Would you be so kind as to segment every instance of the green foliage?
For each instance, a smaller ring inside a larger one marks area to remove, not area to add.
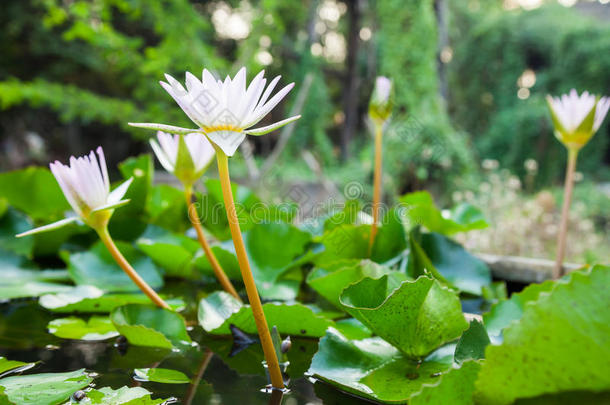
[[[186,375],[180,371],[162,368],[142,368],[140,369],[135,369],[134,372],[136,379],[140,381],[146,381],[169,384],[180,384],[189,383],[190,379]]]
[[[109,387],[103,387],[98,390],[94,389],[87,392],[86,398],[78,402],[83,404],[126,405],[156,405],[165,403],[166,401],[161,399],[153,400],[149,391],[141,387],[128,387],[124,386],[115,390]]]
[[[73,392],[87,386],[93,380],[86,374],[84,368],[70,372],[62,373],[48,373],[8,377],[0,379],[0,387],[4,389],[3,393],[10,402],[3,402],[9,404],[13,403],[18,404],[44,405],[60,403],[68,399]]]
[[[55,319],[48,324],[49,333],[61,338],[67,339],[90,340],[90,341],[105,340],[118,336],[119,334],[108,317],[93,316],[86,321],[80,318],[74,317],[63,318]]]
[[[537,183],[543,185],[562,178],[566,156],[565,148],[553,137],[553,128],[544,97],[548,94],[559,95],[572,89],[604,94],[610,85],[607,75],[602,74],[610,68],[610,56],[602,51],[610,45],[610,32],[607,24],[585,16],[575,10],[555,5],[544,6],[532,11],[501,12],[483,10],[474,14],[458,2],[451,2],[451,6],[457,21],[453,28],[454,57],[450,65],[451,97],[450,103],[453,119],[473,136],[479,156],[500,160],[501,165],[522,176],[526,174],[523,164],[526,159],[535,159],[539,164]],[[579,170],[596,175],[603,161],[607,143],[608,125],[604,124],[580,155],[587,157],[579,162]],[[524,101],[517,97],[518,79],[527,68],[533,70],[537,78],[530,90],[531,96]]]

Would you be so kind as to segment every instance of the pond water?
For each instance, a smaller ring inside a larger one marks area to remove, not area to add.
[[[153,398],[175,398],[177,403],[199,405],[249,405],[270,404],[271,396],[260,391],[268,382],[262,366],[263,355],[258,342],[232,355],[233,343],[231,337],[213,337],[204,333],[199,326],[190,328],[190,334],[198,344],[183,352],[179,352],[128,345],[121,337],[101,342],[91,342],[60,339],[47,332],[46,325],[56,316],[39,307],[35,300],[18,300],[0,305],[0,356],[26,362],[40,362],[29,373],[62,372],[85,368],[90,372],[97,373],[94,383],[97,388],[109,386],[115,389],[124,386],[141,386],[154,393]],[[320,382],[316,382],[304,376],[318,345],[317,339],[292,339],[292,347],[288,353],[289,365],[286,372],[290,379],[289,385],[290,391],[280,402],[285,405],[348,404],[365,404],[369,403],[340,392]],[[181,384],[164,384],[134,380],[134,368],[156,368],[157,367],[179,370],[191,378],[191,383]]]

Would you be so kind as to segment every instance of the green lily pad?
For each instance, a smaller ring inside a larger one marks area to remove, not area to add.
[[[145,218],[143,214],[150,198],[150,192],[154,170],[153,162],[150,154],[143,154],[136,157],[131,157],[119,164],[119,169],[124,179],[134,178],[123,199],[130,199],[130,203],[115,211],[109,224],[110,233],[116,240],[132,240],[138,237],[146,228]]]
[[[139,290],[136,285],[122,269],[118,266],[102,243],[97,241],[90,250],[70,254],[68,268],[70,276],[77,285],[93,285],[103,290],[116,292],[135,291]],[[164,284],[159,270],[149,257],[145,256],[128,243],[117,242],[117,247],[140,276],[153,288],[159,288]]]
[[[589,270],[573,272],[568,277],[556,282],[554,289],[539,295],[537,299],[525,305],[521,318],[504,329],[502,345],[490,345],[486,350],[486,358],[476,383],[476,398],[479,402],[492,405],[513,403],[517,398],[529,398],[571,391],[588,391],[597,392],[610,391],[610,376],[606,371],[610,366],[610,345],[607,340],[610,335],[610,312],[607,307],[610,300],[610,267],[596,266]]]
[[[25,215],[13,209],[10,208],[0,216],[0,245],[3,249],[31,258],[34,245],[34,238],[16,238],[15,235],[26,231],[33,228],[32,224]]]
[[[335,328],[344,336],[348,339],[353,340],[358,340],[368,338],[372,336],[372,332],[364,325],[356,319],[349,317],[351,318],[342,319],[335,322]]]
[[[453,219],[445,218],[437,207],[431,195],[425,191],[421,191],[404,195],[400,198],[401,210],[405,217],[405,222],[409,228],[413,228],[417,226],[423,226],[430,231],[448,235],[487,227],[487,223],[481,219],[483,215],[477,214],[474,207],[467,207],[457,208],[453,214]]]
[[[404,404],[413,396],[420,392],[423,386],[436,383],[440,374],[451,368],[451,361],[427,360],[420,363],[405,358],[403,354],[388,343],[378,337],[359,340],[349,340],[332,327],[325,336],[320,340],[318,352],[314,356],[308,373],[345,391],[364,397],[390,404]]]
[[[344,259],[361,259],[368,258],[368,249],[370,229],[370,225],[340,225],[325,233],[319,238],[324,247],[324,251],[315,259],[315,264],[320,267],[326,267],[336,261]]]
[[[324,230],[328,231],[340,225],[353,225],[357,223],[358,219],[358,214],[361,209],[361,205],[359,200],[347,200],[344,204],[344,206],[342,210],[331,215],[326,218],[324,222]]]
[[[93,316],[87,321],[77,317],[72,317],[56,319],[50,322],[47,327],[50,333],[58,337],[66,339],[88,340],[93,341],[106,340],[118,336],[119,334],[108,317]]]
[[[424,357],[443,344],[459,337],[468,326],[462,312],[458,296],[452,291],[440,285],[436,280],[423,276],[414,281],[405,281],[397,289],[386,275],[378,279],[366,278],[348,287],[343,291],[340,300],[345,310],[365,325],[374,333],[392,344],[410,358],[418,359]]]
[[[17,372],[21,372],[30,368],[34,366],[37,363],[29,363],[18,361],[9,360],[4,357],[0,356],[0,377],[8,374]]]
[[[417,395],[413,397],[409,404],[414,405],[444,405],[448,404],[455,405],[474,405],[473,396],[475,384],[481,365],[475,361],[467,361],[458,368],[453,368],[438,378],[438,383],[431,385],[424,385],[421,392]]]
[[[182,233],[191,227],[190,222],[188,218],[185,197],[183,191],[166,184],[159,184],[153,186],[150,192],[150,198],[147,203],[147,210],[150,223],[169,230],[173,232]]]
[[[198,242],[183,235],[175,234],[158,227],[150,225],[141,236],[137,239],[136,244],[138,248],[146,254],[158,265],[164,269],[168,276],[193,277],[191,263],[195,253],[200,247]]]
[[[43,307],[53,312],[60,313],[109,313],[115,308],[123,305],[132,304],[149,304],[150,300],[144,293],[106,293],[94,286],[81,285],[72,287],[64,292],[42,295],[39,300],[39,304]],[[172,309],[177,310],[183,309],[185,305],[183,300],[179,298],[165,299]]]
[[[232,239],[213,246],[211,248],[215,256],[222,268],[230,279],[233,280],[241,281],[241,273],[235,252],[235,251]],[[202,251],[194,257],[193,265],[204,274],[212,277],[214,276],[214,272],[210,263],[206,255]]]
[[[450,219],[455,222],[470,230],[479,229],[483,229],[489,226],[481,210],[470,203],[461,203],[451,209],[450,215]]]
[[[25,169],[8,172],[0,173],[0,196],[6,199],[10,205],[18,209],[33,218],[37,219],[53,221],[61,218],[65,212],[71,209],[62,192],[57,182],[49,169],[41,167],[30,167]]]
[[[239,303],[236,299],[226,292],[218,291],[201,300],[199,304],[198,319],[200,324],[207,333],[230,335],[229,325],[233,324],[247,333],[257,333],[256,326],[250,306]],[[332,325],[332,321],[317,315],[309,308],[301,304],[265,303],[263,309],[268,325],[277,327],[279,332],[293,336],[309,336],[316,337],[323,336],[328,326]]]
[[[482,295],[482,288],[491,284],[491,272],[487,265],[481,260],[467,252],[461,245],[442,235],[437,233],[423,233],[421,237],[420,245],[428,257],[432,264],[440,274],[454,286],[463,291],[471,294],[478,295]]]
[[[381,224],[376,235],[371,256],[372,260],[379,262],[385,262],[395,257],[403,252],[408,247],[407,243],[408,239],[401,215],[401,210],[393,206],[382,219]]]
[[[151,392],[141,387],[128,387],[124,386],[116,390],[109,387],[104,387],[97,390],[94,389],[86,392],[87,397],[77,402],[73,402],[76,404],[92,404],[115,405],[157,405],[165,403],[167,400],[157,399],[151,399]]]
[[[541,293],[548,292],[552,290],[556,285],[555,281],[549,280],[539,284],[531,284],[519,293],[513,293],[509,299],[499,301],[492,306],[489,312],[483,314],[484,324],[489,334],[493,336],[499,336],[504,328],[510,325],[511,322],[520,319],[523,314],[526,304],[533,301],[537,300]]]
[[[139,381],[146,381],[169,384],[180,384],[189,383],[190,379],[183,373],[179,371],[170,369],[160,368],[141,368],[134,370],[135,377],[134,378]]]
[[[490,339],[485,328],[482,323],[476,320],[472,320],[469,327],[462,335],[456,346],[455,355],[455,361],[458,363],[462,363],[468,360],[477,360],[485,358],[485,349],[490,343]]]
[[[177,313],[169,310],[147,305],[129,304],[114,309],[109,317],[119,333],[127,338],[130,343],[137,346],[142,346],[166,348],[182,347],[191,343],[191,340],[187,332],[184,319]]]
[[[4,393],[13,404],[42,405],[57,404],[67,400],[74,392],[87,386],[91,383],[92,379],[86,374],[84,368],[70,372],[60,373],[48,373],[7,377],[0,379],[0,387],[4,387]]]
[[[379,278],[384,275],[388,275],[389,279],[395,287],[407,279],[405,274],[377,264],[368,260],[344,260],[335,262],[326,268],[318,267],[311,271],[307,278],[307,284],[323,297],[338,308],[343,309],[339,299],[344,288],[351,284],[361,280],[366,277],[375,278]]]

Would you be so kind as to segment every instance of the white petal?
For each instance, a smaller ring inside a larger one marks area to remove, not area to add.
[[[175,87],[169,84],[164,82],[160,82],[161,86],[168,92],[187,116],[196,124],[201,127],[203,121],[199,118],[201,118],[196,110],[193,106],[192,100],[188,97],[188,93],[176,80],[172,78],[172,83],[175,83]],[[166,75],[170,77],[172,76]]]
[[[215,150],[207,137],[200,133],[193,133],[185,136],[185,141],[196,170],[198,172],[204,170],[211,162],[215,155]]]
[[[171,173],[173,173],[174,169],[174,165],[168,160],[168,158],[165,153],[159,145],[154,139],[150,139],[150,144],[157,158],[161,164],[164,168],[166,170]]]
[[[294,86],[293,82],[282,89],[270,100],[261,107],[256,109],[244,124],[244,128],[247,128],[255,124],[267,115],[286,95]]]
[[[118,202],[122,199],[133,180],[133,176],[116,188],[109,194],[107,201],[108,204],[114,204]]]
[[[57,181],[66,199],[69,203],[74,211],[79,215],[82,215],[81,204],[78,202],[80,201],[76,196],[72,186],[66,173],[66,166],[58,161],[54,161],[56,162],[50,164],[50,169]]]
[[[179,127],[169,125],[152,123],[128,123],[128,125],[135,127],[148,129],[165,132],[173,134],[186,134],[199,131],[196,129],[190,129]]]
[[[206,135],[210,141],[220,148],[227,156],[232,156],[245,138],[246,134],[242,132],[226,131],[213,131],[215,132],[206,133]]]
[[[298,120],[302,115],[297,115],[264,127],[256,128],[243,131],[249,135],[259,136],[266,134],[294,121]]]
[[[78,217],[69,217],[71,218],[66,218],[50,224],[35,228],[25,232],[16,235],[17,238],[34,234],[39,233],[50,231],[60,228],[76,221],[77,221]]]
[[[594,126],[594,130],[597,131],[602,124],[607,113],[610,107],[610,99],[607,97],[603,97],[598,101],[596,109]]]
[[[120,200],[116,202],[112,203],[109,203],[99,207],[90,212],[94,213],[106,210],[115,209],[119,207],[123,206],[130,202],[130,199],[126,199],[124,200]]]

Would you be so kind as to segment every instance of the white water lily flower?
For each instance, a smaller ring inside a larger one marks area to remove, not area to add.
[[[185,136],[181,135],[173,135],[158,130],[157,135],[158,142],[151,138],[150,144],[161,165],[169,172],[174,174],[182,183],[189,185],[193,184],[203,173],[212,161],[215,155],[215,150],[207,138],[202,133],[192,133]]]
[[[111,192],[106,163],[102,148],[98,147],[96,151],[100,162],[92,150],[88,156],[76,158],[71,156],[69,166],[56,161],[50,164],[50,168],[61,188],[67,200],[78,216],[66,218],[51,224],[36,228],[16,236],[19,237],[55,229],[80,219],[88,225],[94,228],[106,225],[114,209],[129,202],[122,199],[126,192],[133,178],[127,180]]]
[[[388,120],[392,111],[392,103],[391,99],[392,87],[392,80],[384,76],[380,76],[376,78],[375,84],[369,105],[369,114],[372,120],[381,123],[381,124]]]
[[[560,97],[555,97],[547,96],[547,100],[555,128],[555,134],[557,138],[569,148],[579,149],[585,145],[602,124],[610,106],[610,99],[607,97],[600,97],[590,94],[586,91],[579,96],[575,89],[572,89],[569,94],[565,94]]]
[[[264,135],[300,118],[300,114],[267,126],[258,128],[251,128],[263,119],[285,96],[294,87],[294,83],[288,84],[270,98],[271,94],[279,80],[280,76],[275,77],[267,87],[263,71],[257,74],[250,84],[246,87],[246,69],[242,67],[232,80],[228,75],[224,81],[218,80],[208,71],[204,68],[201,81],[188,71],[186,75],[186,89],[170,75],[165,75],[167,82],[160,82],[163,87],[174,99],[191,120],[197,125],[200,129],[189,129],[160,124],[140,123],[129,123],[133,126],[158,130],[175,134],[187,134],[195,132],[204,133],[212,143],[222,150],[228,156],[232,156],[243,141],[246,135]]]

